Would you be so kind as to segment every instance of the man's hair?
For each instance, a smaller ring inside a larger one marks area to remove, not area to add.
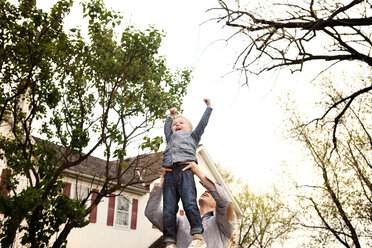
[[[176,118],[181,118],[185,119],[188,123],[191,129],[192,130],[193,130],[193,126],[191,122],[192,121],[190,121],[186,118],[183,116],[179,115],[177,116],[172,120],[178,119]]]

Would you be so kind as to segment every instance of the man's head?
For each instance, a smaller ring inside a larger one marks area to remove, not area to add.
[[[200,196],[199,200],[199,204],[200,208],[208,208],[210,212],[211,211],[215,211],[216,209],[216,202],[208,190],[207,190]]]
[[[177,116],[173,121],[172,126],[172,130],[173,132],[182,131],[189,131],[191,132],[193,128],[191,122],[189,120],[182,116]]]

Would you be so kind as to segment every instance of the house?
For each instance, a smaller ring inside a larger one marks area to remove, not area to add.
[[[114,247],[136,248],[161,247],[161,241],[162,233],[151,224],[144,215],[145,208],[149,195],[150,190],[155,182],[160,178],[162,157],[162,153],[152,153],[154,154],[142,155],[125,161],[129,164],[137,163],[129,173],[137,174],[138,178],[142,176],[147,179],[151,178],[152,184],[147,184],[139,183],[128,186],[124,191],[118,192],[102,199],[100,203],[90,214],[89,218],[90,224],[82,228],[76,228],[72,230],[68,237],[67,248],[74,248]],[[72,169],[65,171],[63,179],[66,185],[63,191],[67,196],[77,200],[85,198],[91,189],[98,190],[100,186],[104,181],[104,174],[107,161],[101,159],[96,157],[90,156],[82,163]],[[227,189],[225,183],[203,145],[197,148],[197,155],[200,169],[214,180],[220,183]],[[0,185],[6,176],[5,173],[4,165],[0,163],[1,179]],[[237,217],[241,216],[241,211],[234,199],[234,210]],[[204,188],[198,183],[196,183],[198,196],[204,192]],[[147,172],[143,173],[135,168],[143,168],[146,164]],[[94,192],[87,201],[92,201],[96,198]],[[181,202],[180,204],[180,214],[184,214]],[[0,193],[5,194],[9,193],[4,189]],[[229,196],[233,199],[231,192],[227,190]],[[114,163],[117,161],[113,161],[109,163]]]

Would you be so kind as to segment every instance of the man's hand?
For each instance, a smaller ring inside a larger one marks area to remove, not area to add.
[[[185,171],[189,169],[196,175],[200,178],[200,175],[203,174],[195,162],[185,162],[185,164],[189,164],[187,166],[182,169],[182,171]]]
[[[166,171],[167,172],[172,171],[172,169],[170,168],[162,167],[161,170],[162,170],[161,179],[159,183],[155,184],[156,186],[163,187],[164,183],[164,179]]]
[[[174,118],[177,113],[177,108],[173,107],[170,109],[170,113],[169,116],[173,118]]]
[[[213,190],[215,190],[215,186],[213,182],[207,178],[203,172],[201,171],[196,163],[197,162],[184,162],[189,165],[182,169],[182,171],[185,171],[189,169],[193,172],[192,173],[196,175],[200,180],[203,183],[208,187]]]
[[[206,98],[203,99],[205,103],[207,106],[207,107],[211,107],[211,103],[210,99]]]

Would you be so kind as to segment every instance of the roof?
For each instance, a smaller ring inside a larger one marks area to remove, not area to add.
[[[104,182],[108,179],[113,183],[117,182],[119,178],[122,183],[131,187],[133,191],[145,193],[147,193],[151,182],[160,177],[161,173],[162,159],[162,152],[156,152],[158,153],[143,154],[125,159],[122,163],[118,160],[111,161],[99,158],[91,155],[75,165],[68,168],[63,171],[61,174],[77,178],[85,179],[95,183]],[[68,155],[67,160],[71,162],[78,161],[81,156],[85,156],[87,154],[73,154],[63,147],[35,137],[34,138],[37,143],[44,143],[52,146],[55,150],[60,152],[61,157],[55,157],[56,161],[63,159],[63,155]]]
[[[162,157],[162,153],[154,153],[150,154],[143,154],[138,156],[125,159],[123,164],[119,160],[109,161],[92,156],[89,156],[83,161],[77,165],[65,171],[67,175],[72,175],[84,177],[87,179],[97,179],[103,181],[107,180],[107,178],[114,182],[120,179],[125,184],[144,190],[148,191],[150,183],[161,176]]]

